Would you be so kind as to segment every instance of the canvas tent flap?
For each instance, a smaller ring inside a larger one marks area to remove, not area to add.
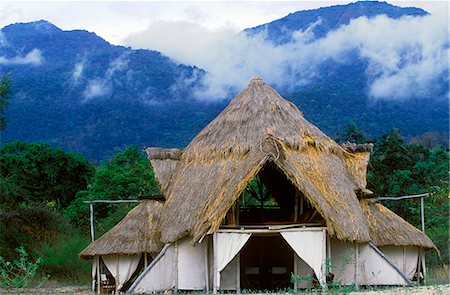
[[[249,239],[252,233],[215,233],[215,244],[212,246],[216,247],[215,253],[216,257],[217,272],[216,277],[217,287],[220,288],[220,274],[239,252],[242,249]]]
[[[150,292],[155,291],[161,291],[170,290],[175,288],[176,279],[175,275],[176,267],[176,262],[175,249],[174,245],[170,245],[164,253],[156,263],[151,267],[139,281],[137,284],[131,287],[133,292],[142,293]]]
[[[123,286],[131,277],[134,272],[137,268],[142,255],[138,254],[136,255],[106,255],[102,256],[102,259],[108,269],[115,279],[116,285],[117,290],[121,290]]]
[[[307,263],[313,270],[321,285],[325,285],[325,275],[324,271],[325,263],[325,250],[326,237],[323,231],[290,231],[288,232],[281,232],[281,235],[291,247],[299,257]]]

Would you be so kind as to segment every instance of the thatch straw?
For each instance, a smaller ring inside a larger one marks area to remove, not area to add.
[[[109,231],[92,243],[80,253],[80,258],[88,259],[96,255],[121,254],[128,255],[140,253],[149,253],[155,255],[162,249],[163,245],[160,241],[160,234],[158,224],[162,208],[162,203],[154,200],[143,200],[134,208],[115,226]]]
[[[156,148],[152,147],[145,150],[147,154],[154,171],[157,182],[158,181],[160,192],[165,195],[169,185],[173,172],[176,168],[182,153],[182,151],[178,149],[174,149]]]
[[[368,220],[371,240],[378,246],[410,246],[412,245],[437,250],[436,246],[432,242],[427,235],[381,204],[376,202],[375,199],[361,199],[360,202],[362,208]]]
[[[250,181],[260,170],[267,161],[274,161],[275,164],[309,200],[324,217],[330,234],[342,240],[365,242],[369,241],[369,234],[367,222],[360,207],[355,193],[355,189],[363,189],[350,171],[345,159],[351,154],[340,146],[305,119],[301,113],[294,105],[283,98],[260,79],[256,78],[251,81],[248,87],[236,96],[225,110],[204,129],[189,145],[183,153],[167,189],[167,199],[161,221],[162,241],[166,243],[174,241],[187,235],[191,235],[194,243],[207,233],[211,233],[218,229],[227,211]]]

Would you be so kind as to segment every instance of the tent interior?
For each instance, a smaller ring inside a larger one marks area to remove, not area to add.
[[[282,230],[296,227],[321,228],[325,227],[325,220],[311,204],[302,192],[298,190],[277,166],[272,162],[268,162],[250,182],[227,213],[221,225],[221,229],[244,229],[248,231],[278,227]],[[240,251],[238,265],[235,260],[225,270],[224,274],[234,272],[237,266],[239,268],[240,278],[240,288],[251,290],[276,290],[296,287],[303,288],[312,287],[314,273],[310,266],[301,259],[279,232],[253,233]],[[307,282],[302,284],[298,283],[294,285],[291,281],[292,273],[308,277]],[[236,283],[230,285],[230,289],[234,289]],[[224,281],[221,288],[229,284]]]
[[[293,287],[290,279],[291,275],[294,271],[294,252],[278,233],[271,235],[265,235],[257,236],[253,235],[241,251],[240,267],[241,281],[241,288],[251,290],[275,290]]]
[[[252,227],[259,226],[291,224],[302,224],[312,226],[325,226],[325,220],[311,204],[300,190],[299,191],[277,166],[273,163],[269,161],[260,171],[255,178],[251,180],[238,199],[229,210],[222,224],[222,228],[228,228],[239,227],[243,225]]]

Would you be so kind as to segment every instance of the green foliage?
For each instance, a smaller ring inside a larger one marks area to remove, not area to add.
[[[355,122],[353,122],[347,126],[344,132],[338,134],[337,142],[342,143],[348,142],[353,143],[361,144],[369,142],[369,140],[365,137],[363,132],[358,126]]]
[[[76,193],[80,190],[85,189],[87,185],[94,173],[94,167],[87,162],[87,160],[77,153],[65,152],[58,148],[54,148],[47,144],[41,143],[9,142],[0,148],[0,184],[2,184],[0,191],[0,208],[15,208],[17,204],[24,203],[28,204],[38,202],[44,202],[48,203],[52,206],[65,208],[75,197]]]
[[[5,211],[0,211],[0,252],[2,256],[10,260],[16,258],[16,251],[13,250],[22,245],[26,246],[26,250],[30,251],[35,248],[38,244],[48,240],[54,239],[57,235],[59,230],[58,226],[62,221],[62,216],[52,209],[44,204],[36,204],[32,205],[21,205],[16,208]]]
[[[103,162],[97,170],[88,190],[81,190],[77,195],[77,199],[72,202],[65,211],[65,215],[75,224],[80,225],[86,225],[88,220],[88,206],[82,201],[95,200],[136,199],[140,196],[151,195],[155,195],[160,193],[152,168],[142,151],[136,146],[130,146],[123,151],[119,151],[113,158],[108,161]],[[95,208],[96,220],[100,220],[115,215],[116,210],[123,210],[117,208],[131,209],[125,205],[114,205],[96,204]],[[124,216],[123,212],[116,216]]]
[[[9,103],[10,91],[10,80],[7,74],[4,74],[0,79],[0,132],[4,130],[6,127],[7,121],[8,121],[4,114]]]
[[[45,243],[34,250],[35,255],[41,258],[41,266],[39,272],[40,275],[55,280],[61,280],[74,282],[85,281],[85,282],[89,280],[91,261],[81,260],[78,255],[91,241],[87,233],[88,232],[82,232],[67,225],[66,225],[64,230],[54,239]]]
[[[396,196],[429,192],[430,197],[425,200],[425,215],[426,227],[425,231],[433,241],[441,252],[442,258],[440,262],[437,256],[429,254],[428,260],[432,266],[449,260],[448,238],[449,232],[449,205],[448,201],[449,189],[449,152],[441,147],[428,148],[415,144],[406,144],[399,131],[394,129],[389,133],[382,136],[376,141],[369,165],[367,178],[369,189],[382,196]],[[385,203],[389,208],[420,229],[420,199],[410,199],[399,201],[391,201]]]
[[[35,275],[40,265],[41,260],[38,258],[35,262],[31,261],[29,255],[25,250],[23,246],[19,247],[16,250],[19,255],[19,258],[11,262],[0,256],[0,287],[16,287],[20,288],[28,286]]]

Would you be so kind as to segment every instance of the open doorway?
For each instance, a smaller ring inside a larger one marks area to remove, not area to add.
[[[292,288],[291,275],[294,270],[294,252],[279,234],[263,235],[257,236],[253,235],[241,251],[240,256],[240,260],[241,288],[249,290],[276,290]]]

